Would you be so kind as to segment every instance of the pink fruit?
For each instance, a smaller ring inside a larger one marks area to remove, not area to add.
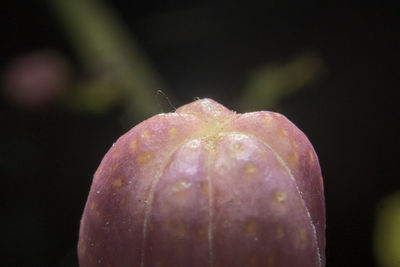
[[[320,167],[314,149],[304,134],[282,115],[266,111],[238,114],[209,99],[202,99],[179,108],[175,113],[159,114],[141,123],[120,138],[107,153],[95,174],[81,223],[78,251],[80,266],[150,267],[241,267],[260,266],[306,267],[325,266],[325,215],[323,187]]]

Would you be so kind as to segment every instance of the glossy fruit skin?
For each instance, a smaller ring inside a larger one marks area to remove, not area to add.
[[[195,267],[275,266],[320,267],[325,265],[325,209],[322,176],[317,156],[306,136],[293,124],[280,114],[266,111],[238,114],[210,99],[201,99],[178,108],[174,113],[157,115],[141,123],[119,138],[104,157],[94,177],[81,222],[78,250],[80,266]]]

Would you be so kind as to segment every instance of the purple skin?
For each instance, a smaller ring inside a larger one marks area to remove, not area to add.
[[[238,114],[210,99],[202,99],[183,106],[174,113],[159,114],[141,123],[119,138],[105,156],[95,174],[81,222],[78,250],[80,266],[147,267],[242,267],[247,266],[278,267],[321,267],[325,265],[325,212],[322,176],[316,153],[305,135],[293,124],[282,115],[266,111]]]

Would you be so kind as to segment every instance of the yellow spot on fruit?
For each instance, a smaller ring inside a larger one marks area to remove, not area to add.
[[[125,196],[123,196],[121,200],[121,205],[125,205],[127,201],[127,197]]]
[[[156,267],[162,267],[166,266],[165,263],[165,261],[161,259],[160,259],[156,261],[155,266]]]
[[[172,187],[173,191],[173,192],[178,193],[182,192],[188,189],[191,185],[192,184],[183,180],[180,181],[174,184],[173,189]]]
[[[240,151],[241,149],[241,144],[239,143],[235,143],[233,146],[233,150],[236,152]]]
[[[272,123],[273,119],[270,115],[265,115],[264,120],[265,124],[270,125]]]
[[[206,228],[202,228],[198,230],[197,233],[197,238],[201,240],[202,239],[208,238],[208,229]]]
[[[208,182],[205,182],[201,183],[201,188],[204,194],[205,193],[207,196],[209,192],[209,189]]]
[[[152,135],[150,131],[147,130],[142,133],[142,138],[149,139],[153,136]]]
[[[275,256],[272,254],[268,256],[266,262],[268,267],[273,267],[275,264]]]
[[[135,140],[131,142],[130,146],[130,150],[133,152],[136,150],[137,146],[137,140]]]
[[[254,235],[256,232],[257,224],[255,220],[254,219],[250,219],[246,224],[245,226],[245,230],[247,235]]]
[[[279,203],[283,203],[285,201],[286,197],[286,196],[285,192],[279,191],[278,190],[275,194],[275,200]]]
[[[119,154],[119,150],[115,149],[115,146],[114,148],[113,146],[112,157],[114,160]],[[112,145],[114,146],[114,144]]]
[[[252,174],[256,173],[257,169],[257,168],[254,164],[250,163],[248,164],[247,164],[245,168],[245,172],[248,174]]]
[[[298,155],[296,151],[293,151],[290,157],[290,160],[293,162],[291,163],[297,164],[298,162]]]
[[[258,267],[260,266],[267,267],[271,267],[275,266],[275,257],[274,255],[269,253],[269,255],[267,254],[260,254],[252,255],[248,260],[248,265],[245,266],[248,266]]]
[[[298,232],[297,231],[297,235],[296,237],[298,241],[300,244],[304,244],[307,240],[307,236],[306,232],[304,228],[300,228]]]
[[[298,146],[297,142],[293,139],[291,139],[291,141],[293,148],[297,149],[298,147]]]
[[[172,231],[172,233],[182,237],[187,235],[187,230],[185,224],[181,223],[183,222],[172,221],[168,221],[167,224],[167,228],[168,228],[171,233]]]
[[[100,213],[98,209],[97,208],[97,204],[93,201],[92,200],[91,206],[91,208],[90,206],[92,212],[98,217],[100,217]]]
[[[81,238],[78,243],[78,249],[79,249],[81,253],[85,253],[86,250],[86,246],[84,241],[83,238]]]
[[[311,165],[314,161],[314,157],[312,152],[310,150],[308,154],[309,158],[309,162]]]
[[[285,137],[289,136],[288,135],[288,133],[285,129],[281,128],[280,131],[281,135]]]
[[[163,208],[167,208],[169,206],[169,202],[167,201],[162,201],[161,204],[162,209]]]
[[[113,185],[117,187],[121,187],[122,185],[122,179],[119,178],[117,179],[113,182]]]
[[[137,162],[140,164],[145,164],[149,162],[152,158],[153,156],[151,152],[147,152],[141,155],[137,158]]]
[[[177,132],[177,129],[175,127],[171,127],[168,132],[169,132],[169,136],[172,137],[176,136]]]
[[[178,234],[181,236],[185,236],[187,233],[187,231],[185,225],[183,223],[179,223],[177,229]]]
[[[250,266],[258,266],[259,261],[257,256],[254,255],[249,258],[249,262]]]

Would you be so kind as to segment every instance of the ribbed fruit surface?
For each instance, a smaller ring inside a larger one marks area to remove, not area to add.
[[[323,185],[319,163],[314,149],[304,134],[282,115],[266,111],[238,114],[209,99],[201,99],[181,107],[175,113],[159,114],[141,123],[119,138],[105,156],[95,174],[81,223],[78,251],[80,266],[147,267],[304,267],[325,266],[325,215]]]

